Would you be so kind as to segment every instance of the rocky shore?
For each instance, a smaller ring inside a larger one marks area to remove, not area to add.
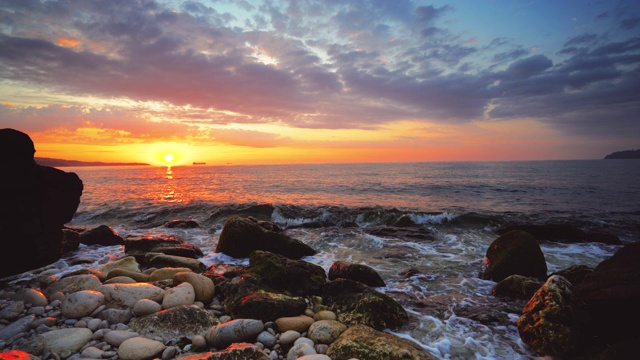
[[[206,266],[197,259],[203,255],[199,248],[172,236],[130,236],[122,238],[107,226],[84,230],[65,229],[64,247],[69,255],[81,243],[89,245],[122,245],[125,255],[119,259],[107,259],[97,268],[87,267],[58,278],[43,270],[34,279],[18,281],[10,277],[0,280],[0,358],[43,359],[248,359],[359,360],[430,359],[439,358],[418,344],[385,331],[410,326],[410,317],[400,303],[375,288],[385,285],[384,280],[369,266],[341,261],[335,261],[328,271],[302,259],[316,251],[286,234],[273,223],[235,215],[226,221],[218,240],[216,251],[250,259],[247,266],[220,264]],[[640,342],[638,327],[626,328],[623,323],[640,321],[637,304],[640,299],[640,243],[626,244],[613,256],[594,268],[576,266],[550,274],[538,242],[546,238],[564,238],[568,241],[620,241],[601,234],[575,234],[575,239],[565,236],[567,229],[525,227],[504,229],[488,249],[478,277],[496,282],[492,294],[506,303],[519,304],[526,301],[517,325],[520,338],[536,356],[548,356],[566,359],[624,359],[632,355]],[[198,223],[177,220],[167,223],[165,227],[194,227]],[[493,321],[490,316],[476,315],[480,321]]]
[[[249,250],[249,266],[212,265],[208,269],[196,258],[202,254],[197,247],[172,237],[132,237],[124,239],[105,226],[80,232],[69,230],[65,232],[66,247],[82,242],[105,245],[123,244],[126,257],[107,262],[98,268],[88,268],[56,278],[44,272],[32,281],[4,281],[0,295],[0,348],[2,358],[63,359],[218,359],[435,359],[433,355],[417,344],[383,331],[388,328],[396,328],[407,323],[408,315],[398,303],[373,287],[385,284],[374,270],[364,265],[340,261],[333,265],[327,275],[321,267],[298,259],[313,250],[278,231],[274,224],[234,216],[227,221],[219,242],[221,252],[231,243]],[[168,224],[168,226],[190,226],[185,222]],[[273,252],[259,249],[266,244]]]

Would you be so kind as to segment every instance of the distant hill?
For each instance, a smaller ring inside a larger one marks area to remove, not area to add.
[[[640,159],[640,149],[636,149],[638,150],[631,150],[619,151],[606,155],[604,159]]]
[[[95,162],[88,162],[73,160],[65,160],[61,159],[45,158],[35,157],[36,163],[40,165],[53,167],[78,166],[133,166],[150,165],[146,163],[117,163]]]

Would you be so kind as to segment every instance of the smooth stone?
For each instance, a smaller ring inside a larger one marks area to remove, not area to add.
[[[300,337],[294,341],[294,345],[297,345],[301,343],[306,343],[312,346],[316,345],[315,344],[312,340],[306,337]]]
[[[22,301],[30,304],[33,306],[41,306],[46,307],[49,303],[46,297],[43,292],[32,288],[26,289],[21,289],[11,296],[10,298],[15,301]]]
[[[162,308],[167,309],[182,305],[193,305],[195,298],[195,292],[193,286],[187,282],[183,282],[176,286],[167,290],[162,301]]]
[[[336,318],[337,318],[335,313],[329,310],[322,310],[317,312],[314,316],[314,321],[327,320],[336,320]]]
[[[58,299],[63,301],[63,298],[58,295],[53,295],[56,293],[68,294],[83,290],[98,290],[103,285],[99,278],[95,275],[91,274],[85,274],[81,275],[74,275],[63,278],[46,287],[43,291],[44,295],[51,301]]]
[[[283,345],[287,345],[291,344],[302,335],[297,331],[293,330],[289,330],[282,333],[280,335],[280,343]]]
[[[132,308],[138,300],[147,298],[160,303],[164,295],[164,290],[154,285],[147,283],[136,283],[134,284],[110,284],[102,285],[98,290],[104,294],[107,302],[112,304],[116,307],[127,308]]]
[[[189,272],[193,270],[185,267],[164,267],[166,268],[161,268],[154,271],[150,274],[149,278],[149,282],[159,281],[160,280],[169,280],[173,279],[176,274],[182,272]]]
[[[143,337],[135,337],[126,340],[119,346],[117,354],[121,360],[141,360],[150,359],[159,355],[166,349],[166,346],[161,342]]]
[[[271,348],[277,343],[277,339],[274,335],[267,331],[262,331],[257,337],[256,341],[262,344],[267,348]]]
[[[300,360],[332,360],[329,356],[322,354],[319,354],[315,355],[306,355],[299,358],[297,359]],[[357,360],[359,359],[350,358],[352,359],[347,359],[350,360]]]
[[[12,320],[17,317],[25,311],[26,307],[23,301],[16,301],[12,302],[0,311],[0,319]]]
[[[213,280],[203,275],[190,271],[186,272],[182,272],[176,273],[173,279],[174,286],[180,284],[178,283],[186,282],[190,283],[193,287],[195,292],[195,300],[201,302],[206,305],[211,303],[214,297],[215,293],[215,285]]]
[[[61,307],[62,315],[68,318],[79,318],[90,315],[98,306],[102,305],[106,297],[100,292],[93,290],[82,290],[71,294],[67,294],[62,302]]]
[[[207,345],[206,339],[201,335],[197,335],[192,338],[192,345],[197,348],[205,348]]]
[[[127,283],[136,283],[137,281],[132,278],[125,276],[118,276],[110,278],[104,282],[104,284],[108,284]]]
[[[254,340],[264,329],[264,324],[262,321],[253,319],[238,319],[214,326],[206,334],[207,343],[212,346],[218,348],[225,348],[232,343],[250,341]]]
[[[121,323],[126,324],[132,319],[133,315],[129,309],[106,309],[100,313],[100,317],[104,320],[111,324],[116,324]]]
[[[64,328],[62,329],[54,330],[38,335],[44,345],[44,350],[56,354],[61,354],[66,351],[73,353],[78,352],[85,344],[91,340],[93,334],[92,331],[86,328]]]
[[[140,265],[133,256],[128,256],[119,260],[113,261],[101,266],[98,270],[102,271],[108,277],[109,272],[114,269],[119,268],[129,270],[129,271],[140,272]]]
[[[136,337],[140,336],[139,333],[130,331],[118,330],[112,330],[104,334],[103,338],[106,343],[114,347],[118,347],[126,340]]]
[[[333,320],[321,320],[313,323],[309,328],[308,337],[316,343],[325,344],[330,344],[336,340],[340,335],[343,332],[347,329],[347,326],[337,321]]]
[[[35,315],[28,315],[30,316],[25,316],[1,329],[0,330],[0,340],[7,340],[20,333],[28,331],[28,330],[35,319]]]
[[[104,351],[95,347],[91,346],[82,351],[79,355],[83,358],[98,359],[102,359],[102,358]]]
[[[308,355],[313,355],[317,354],[313,346],[306,343],[300,343],[302,344],[295,345],[288,351],[286,360],[295,360],[303,356]]]
[[[307,331],[310,326],[314,321],[314,319],[308,316],[304,315],[289,317],[282,317],[275,320],[275,323],[277,327],[281,332],[285,332],[289,330],[294,330],[300,333]]]
[[[109,272],[107,278],[108,280],[114,277],[124,276],[133,279],[137,282],[148,282],[149,276],[148,274],[143,273],[139,271],[134,271],[126,269],[120,268],[115,268]]]
[[[152,300],[148,299],[141,299],[136,302],[132,309],[132,313],[136,316],[143,316],[155,313],[162,310],[162,305]]]
[[[169,346],[163,351],[162,355],[162,359],[165,360],[174,359],[176,354],[177,354],[178,350],[176,346]]]

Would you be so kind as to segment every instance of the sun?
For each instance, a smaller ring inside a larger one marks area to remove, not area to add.
[[[167,153],[169,154],[165,154],[163,157],[165,161],[165,162],[170,163],[174,160],[174,156],[175,155]]]

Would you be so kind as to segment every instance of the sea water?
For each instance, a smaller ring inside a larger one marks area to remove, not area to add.
[[[247,259],[235,259],[214,251],[225,219],[233,215],[253,216],[275,222],[291,236],[306,243],[318,251],[317,255],[303,258],[328,270],[334,261],[343,260],[372,266],[382,277],[387,285],[378,289],[400,302],[410,315],[409,325],[387,331],[413,341],[442,359],[530,359],[535,357],[520,340],[516,326],[524,302],[499,300],[490,294],[495,283],[478,277],[484,255],[501,227],[512,224],[568,223],[582,229],[614,233],[626,244],[640,240],[640,160],[582,160],[567,161],[321,164],[297,165],[152,167],[146,166],[60,168],[78,174],[85,184],[80,206],[69,226],[83,230],[106,224],[123,237],[135,234],[171,234],[200,247],[205,254],[200,260],[207,265],[248,264]],[[593,267],[617,251],[621,246],[593,243],[569,244],[541,242],[549,273],[580,264]],[[47,270],[59,276],[83,266],[96,266],[125,255],[121,246],[81,246],[78,252],[57,262]],[[390,226],[402,218],[408,218],[416,224],[414,233],[381,233],[374,230]],[[196,220],[201,226],[195,229],[169,229],[163,225],[170,220]],[[93,259],[93,263],[74,266],[76,258]],[[490,314],[494,319],[484,322],[478,313]],[[36,271],[19,275],[17,279],[38,275]]]

